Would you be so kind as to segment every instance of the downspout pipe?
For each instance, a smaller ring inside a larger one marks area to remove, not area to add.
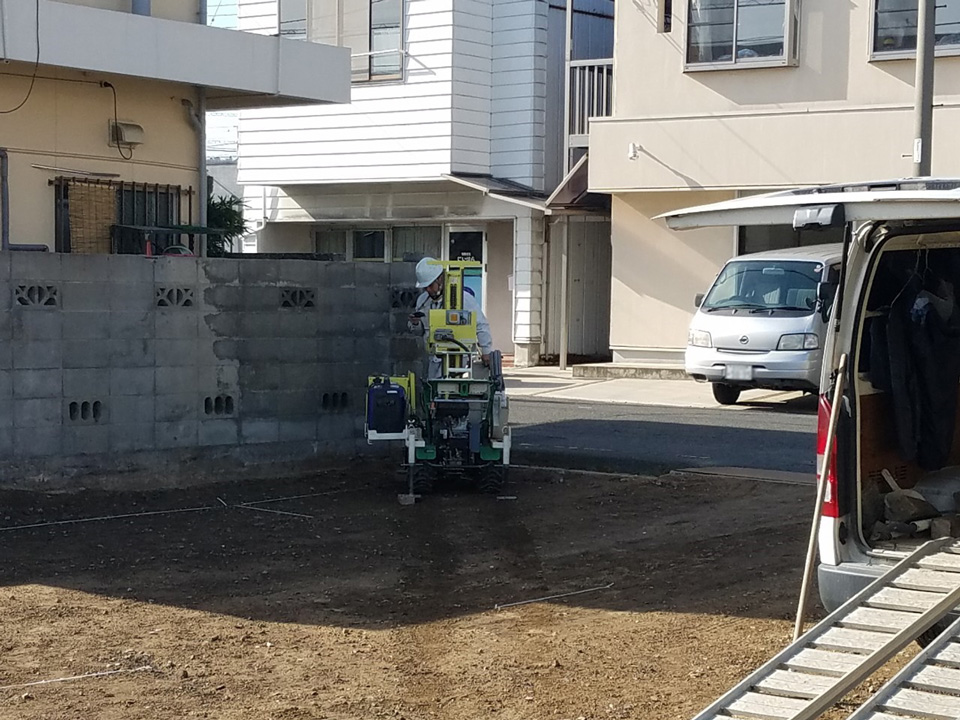
[[[6,252],[12,250],[45,252],[49,250],[46,244],[10,244],[10,226],[9,222],[10,214],[9,187],[9,157],[7,148],[0,148],[0,252]]]
[[[199,224],[202,228],[207,226],[208,181],[207,176],[206,145],[206,87],[198,87],[198,101],[197,114],[198,130],[198,165],[200,180],[199,205],[198,212]],[[198,24],[207,25],[208,4],[207,0],[199,0],[198,15]],[[201,239],[201,256],[206,257],[207,253],[207,236],[203,235]]]

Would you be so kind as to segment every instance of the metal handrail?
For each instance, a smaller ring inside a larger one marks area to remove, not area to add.
[[[567,119],[568,136],[582,136],[588,134],[589,119],[593,117],[607,117],[613,114],[613,59],[593,59],[570,61],[567,65],[567,89],[569,101],[569,115]]]

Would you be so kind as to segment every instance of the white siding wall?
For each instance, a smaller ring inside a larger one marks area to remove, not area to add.
[[[453,171],[460,172],[490,174],[492,85],[493,29],[491,0],[454,0],[454,44],[452,97],[453,109]]]
[[[435,178],[451,169],[452,132],[451,127],[452,100],[453,0],[407,0],[405,21],[406,49],[406,80],[402,83],[354,84],[351,105],[267,109],[241,113],[239,172],[241,183],[298,184]],[[276,32],[276,0],[240,0],[240,28],[257,32]]]
[[[494,176],[503,177],[544,190],[545,128],[547,77],[548,4],[538,0],[493,0],[493,36],[495,40],[492,64],[493,78],[491,133],[491,172]]]

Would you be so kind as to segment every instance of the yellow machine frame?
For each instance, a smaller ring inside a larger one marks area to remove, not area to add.
[[[475,261],[437,261],[443,268],[445,277],[444,288],[444,308],[429,311],[428,326],[430,330],[427,340],[429,353],[443,357],[443,377],[462,376],[470,370],[472,356],[478,343],[476,313],[464,310],[464,271],[469,268],[482,268],[482,263]],[[441,330],[442,339],[437,339],[437,330]]]

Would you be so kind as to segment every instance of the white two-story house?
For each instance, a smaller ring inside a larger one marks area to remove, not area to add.
[[[21,250],[81,253],[146,252],[144,228],[174,225],[203,226],[206,205],[203,111],[349,101],[349,53],[342,48],[259,36],[206,25],[206,0],[9,0],[0,4],[0,173],[2,180],[2,251]],[[311,71],[310,67],[326,67],[322,75]]]
[[[352,96],[350,105],[268,108],[241,112],[238,145],[238,172],[259,252],[304,252],[346,261],[391,262],[416,260],[424,255],[481,260],[485,269],[476,289],[492,326],[496,345],[520,365],[535,364],[545,355],[558,353],[562,338],[572,354],[595,355],[607,351],[610,263],[608,214],[581,201],[574,178],[561,182],[585,147],[584,121],[571,133],[570,118],[610,111],[613,0],[580,0],[569,11],[561,0],[239,0],[238,23],[242,30],[349,47],[352,60]],[[567,104],[568,71],[576,74],[577,95]],[[322,76],[327,68],[317,64],[310,71]]]
[[[909,0],[637,0],[617,4],[615,55],[615,108],[611,116],[593,121],[589,141],[591,190],[611,194],[613,254],[611,344],[615,361],[681,363],[696,293],[705,292],[724,262],[735,254],[836,240],[829,234],[793,232],[792,228],[724,228],[672,233],[656,216],[667,210],[797,185],[909,177],[912,172],[917,1]],[[956,177],[960,121],[960,0],[938,0],[935,19],[936,61],[932,174]]]

